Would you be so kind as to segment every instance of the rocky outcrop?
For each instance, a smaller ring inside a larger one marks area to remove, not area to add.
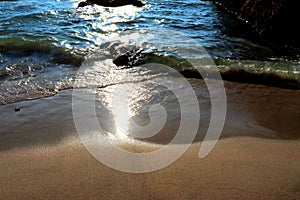
[[[80,2],[78,5],[78,7],[84,7],[84,6],[96,4],[101,6],[110,7],[117,7],[127,5],[133,5],[139,7],[141,7],[145,5],[146,4],[139,0],[87,0],[84,2]]]
[[[300,47],[300,32],[298,27],[300,18],[300,1],[298,0],[211,0],[220,5],[230,12],[236,15],[238,18],[243,20],[249,24],[258,32],[263,35],[270,37],[274,39],[278,39]]]

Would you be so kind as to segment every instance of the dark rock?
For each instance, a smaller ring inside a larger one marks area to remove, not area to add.
[[[114,64],[122,69],[125,68],[129,68],[142,65],[145,64],[157,64],[164,65],[170,67],[179,71],[186,68],[191,68],[192,64],[187,60],[186,59],[171,55],[165,55],[165,52],[151,51],[153,50],[150,51],[146,49],[140,48],[141,49],[136,49],[128,51],[126,53],[118,55],[117,56],[113,61]]]
[[[78,5],[78,7],[84,7],[90,5],[92,5],[87,2],[80,2]]]
[[[142,49],[135,49],[137,50],[132,50],[125,53],[126,54],[119,55],[115,60],[114,58],[113,62],[116,66],[131,67],[141,65],[146,63],[146,60],[148,60],[147,55],[147,53],[144,53]]]
[[[15,110],[15,112],[19,112],[21,109],[22,108],[16,107]]]
[[[87,0],[84,2],[80,2],[78,5],[78,7],[83,7],[88,5],[92,5],[94,4],[107,7],[117,7],[127,5],[133,5],[139,7],[141,7],[145,5],[146,4],[139,0]]]
[[[298,11],[300,4],[300,0],[212,0],[230,12],[236,15],[239,19],[243,20],[249,24],[259,33],[272,39],[278,39],[281,41],[285,41],[300,48],[300,31],[298,27],[298,21],[300,18],[300,12]]]

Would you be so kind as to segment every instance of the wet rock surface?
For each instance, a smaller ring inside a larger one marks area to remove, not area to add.
[[[292,0],[211,0],[214,2],[224,8],[231,13],[235,15],[240,19],[244,21],[250,25],[259,33],[272,39],[280,40],[278,42],[286,42],[293,46],[300,47],[300,38],[299,40],[300,31],[298,27],[298,21],[300,18],[300,13],[298,10],[300,6],[300,2]]]

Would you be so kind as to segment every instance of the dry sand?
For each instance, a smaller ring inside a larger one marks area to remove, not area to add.
[[[103,165],[96,160],[81,145],[63,146],[45,149],[9,150],[0,153],[0,185],[1,199],[295,199],[300,198],[300,141],[291,141],[264,139],[243,137],[226,139],[221,140],[205,160],[197,157],[200,144],[195,144],[178,160],[168,167],[155,172],[144,174],[132,174],[119,172]]]

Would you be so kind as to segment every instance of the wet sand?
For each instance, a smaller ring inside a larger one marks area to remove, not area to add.
[[[300,198],[300,142],[299,138],[300,118],[300,91],[287,90],[256,85],[231,83],[227,82],[226,86],[228,98],[228,113],[222,137],[209,155],[203,159],[198,159],[198,153],[201,143],[201,130],[190,149],[178,160],[166,168],[158,171],[144,174],[132,174],[120,172],[107,167],[92,157],[82,145],[76,133],[72,117],[70,91],[63,91],[53,97],[0,106],[1,115],[0,132],[0,189],[1,199],[295,199]],[[142,147],[136,144],[131,144],[130,148],[140,151],[145,151]],[[87,113],[81,113],[84,118]],[[21,109],[16,112],[16,107]],[[204,111],[204,123],[206,114]]]

